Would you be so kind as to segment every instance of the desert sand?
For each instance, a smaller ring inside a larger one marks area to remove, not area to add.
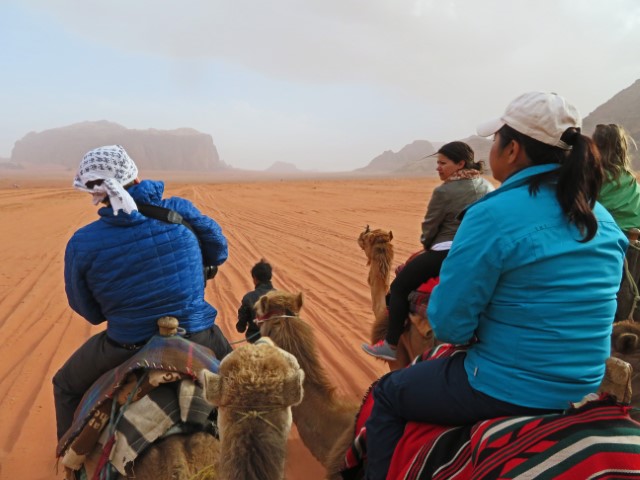
[[[372,317],[365,256],[355,241],[365,225],[393,231],[396,253],[394,268],[419,248],[420,223],[433,188],[440,182],[435,178],[410,179],[336,179],[203,183],[182,179],[167,182],[166,196],[176,195],[191,199],[201,210],[218,221],[229,241],[230,258],[220,269],[216,279],[208,284],[206,298],[219,310],[218,323],[231,342],[242,341],[244,336],[235,331],[236,314],[242,294],[251,289],[250,267],[263,256],[274,266],[274,284],[277,288],[304,293],[306,303],[301,315],[313,325],[325,366],[341,394],[359,400],[372,381],[387,371],[386,364],[364,354],[359,344],[367,339]],[[61,479],[62,472],[55,473],[55,425],[51,378],[66,359],[83,341],[103,327],[93,327],[68,307],[63,284],[63,263],[65,244],[76,229],[98,218],[89,195],[71,189],[71,171],[41,178],[0,172],[0,243],[2,247],[0,275],[0,479]],[[290,433],[287,479],[322,479],[324,470],[305,448],[294,429]]]

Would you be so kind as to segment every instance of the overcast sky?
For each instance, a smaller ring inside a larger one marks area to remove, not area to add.
[[[276,161],[290,162],[302,169],[337,171],[362,167],[385,150],[397,151],[414,140],[449,141],[473,135],[477,124],[502,113],[507,103],[525,90],[557,91],[575,104],[584,116],[640,77],[640,0],[131,0],[0,0],[0,157],[10,157],[14,142],[28,133],[85,121],[109,120],[134,129],[191,127],[211,135],[223,161],[237,168],[264,169]]]

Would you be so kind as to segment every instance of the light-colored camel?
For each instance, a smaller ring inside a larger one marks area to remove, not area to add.
[[[274,346],[270,340],[265,339],[258,345],[248,345],[232,352],[221,362],[219,375],[203,370],[199,374],[209,401],[218,406],[218,426],[223,443],[212,435],[204,432],[171,435],[151,445],[135,462],[132,479],[141,480],[227,480],[241,478],[249,480],[279,480],[283,479],[286,440],[291,424],[291,413],[287,407],[276,406],[275,402],[282,404],[287,402],[296,403],[301,400],[303,372],[292,355]],[[101,450],[99,445],[84,463],[86,478],[92,478],[98,466]],[[71,480],[76,478],[73,471],[65,468],[65,479]],[[241,447],[245,448],[240,455],[228,453]],[[228,395],[233,395],[236,401],[234,405],[227,401]],[[239,415],[246,419],[229,426]],[[265,408],[256,409],[257,404]]]
[[[631,400],[631,405],[637,409],[640,408],[640,324],[631,320],[614,323],[612,338],[611,355],[621,359],[630,364],[633,370],[631,386],[632,391]],[[630,414],[635,420],[640,421],[640,411],[634,409]]]
[[[254,344],[249,344],[237,349],[222,360],[218,374],[204,370],[201,376],[206,399],[218,408],[218,426],[221,446],[216,480],[281,480],[284,476],[287,438],[292,424],[291,406],[302,402],[304,373],[293,355],[275,346],[269,338],[263,337]]]
[[[342,478],[339,473],[344,455],[354,438],[355,418],[361,402],[339,396],[319,360],[314,333],[309,325],[298,316],[303,303],[302,293],[294,294],[277,290],[268,293],[259,299],[256,305],[257,316],[265,321],[261,324],[261,335],[270,337],[278,346],[294,355],[305,373],[303,401],[292,408],[293,419],[303,442],[316,459],[327,469],[327,478],[336,479]]]
[[[371,230],[368,225],[364,231],[359,234],[357,242],[366,255],[369,268],[368,283],[370,287],[374,322],[371,329],[370,340],[373,345],[384,338],[388,329],[389,317],[386,302],[386,297],[389,291],[391,266],[393,261],[394,251],[391,241],[393,237],[392,232],[379,229]],[[417,356],[430,349],[434,346],[434,336],[428,318],[410,313],[408,326],[400,337],[396,352],[396,361],[388,361],[390,370],[395,370],[406,366]]]

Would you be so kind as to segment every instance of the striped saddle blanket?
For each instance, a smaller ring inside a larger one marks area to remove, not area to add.
[[[102,464],[108,461],[124,476],[127,468],[143,450],[155,440],[173,430],[181,431],[214,429],[209,418],[214,408],[204,398],[196,378],[203,368],[217,373],[219,362],[210,349],[177,336],[166,337],[157,335],[125,363],[101,376],[85,394],[76,412],[72,426],[59,442],[56,453],[64,465],[74,470],[78,470],[86,458],[99,444],[103,446]]]
[[[449,427],[416,423],[408,423],[403,436],[396,447],[387,478],[408,480],[533,479],[640,479],[640,424],[629,417],[630,406],[617,404],[613,397],[602,395],[572,407],[564,413],[529,417],[504,417],[459,427]],[[345,456],[342,474],[344,479],[360,479],[366,464],[366,432],[365,423],[373,407],[373,384],[366,394],[356,423],[355,440]],[[450,345],[442,345],[432,350],[425,360],[451,355],[459,350]]]

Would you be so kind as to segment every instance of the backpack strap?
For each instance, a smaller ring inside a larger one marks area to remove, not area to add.
[[[156,205],[139,203],[137,205],[139,213],[147,217],[159,220],[168,223],[183,225],[189,229],[195,236],[199,246],[202,251],[202,245],[200,239],[191,224],[183,218],[181,214],[174,210]],[[204,270],[205,284],[208,279],[212,279],[217,274],[218,266],[210,265],[203,265]]]
[[[167,223],[180,224],[185,226],[195,234],[200,244],[200,241],[195,231],[189,222],[186,221],[181,214],[174,210],[159,206],[150,204],[144,204],[138,203],[137,206],[140,213],[147,217],[156,219]]]

